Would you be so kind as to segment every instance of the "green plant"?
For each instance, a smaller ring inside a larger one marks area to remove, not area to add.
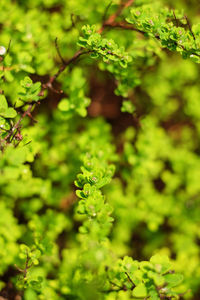
[[[200,133],[199,82],[200,42],[199,17],[195,10],[197,1],[180,0],[172,4],[170,0],[159,0],[152,2],[148,0],[108,1],[21,0],[17,1],[1,0],[0,31],[0,202],[1,221],[0,232],[0,297],[7,299],[91,300],[140,299],[198,299],[200,268],[199,248],[200,176],[199,139]]]

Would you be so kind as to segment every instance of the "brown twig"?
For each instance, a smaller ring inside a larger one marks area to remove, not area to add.
[[[71,31],[75,26],[76,28],[76,24],[82,20],[80,17],[81,16],[75,16],[73,13],[70,15],[71,20],[71,24],[66,30],[65,28],[65,32],[68,32]],[[75,18],[76,17],[76,20]]]
[[[66,60],[64,60],[60,52],[57,41],[57,37],[55,40],[55,46],[62,63],[57,72],[52,76],[50,78],[48,82],[42,85],[41,93],[38,95],[43,96],[46,89],[50,89],[57,93],[62,93],[62,91],[57,91],[53,86],[53,84],[59,76],[60,74],[64,72],[67,67],[73,63],[80,57],[85,54],[92,52],[91,50],[85,51],[81,49],[76,52],[70,59]],[[102,33],[106,26],[117,27],[117,23],[115,23],[116,18],[121,14],[123,10],[131,5],[135,1],[133,0],[129,0],[125,2],[121,2],[121,3],[117,11],[106,20],[103,22],[102,27],[98,30],[100,31],[97,32]],[[8,141],[12,136],[14,133],[19,131],[20,125],[22,121],[27,115],[31,117],[31,111],[35,103],[31,103],[14,126],[9,130],[9,132],[4,139],[4,140],[8,142]],[[7,52],[9,52],[11,40],[9,43]],[[73,18],[71,15],[72,22],[72,26],[74,26]]]
[[[5,140],[9,140],[9,139],[14,133],[16,129],[17,132],[23,119],[28,115],[30,116],[31,111],[34,104],[31,103],[31,105],[30,103],[26,111],[24,111],[24,112],[20,118],[17,122],[11,129],[4,139]]]
[[[73,55],[74,56],[66,61],[63,61],[63,63],[60,67],[58,71],[51,77],[50,78],[48,82],[42,85],[42,89],[40,93],[40,95],[43,95],[45,89],[52,89],[54,92],[55,90],[52,85],[57,78],[67,67],[73,63],[81,56],[85,54],[87,54],[91,52],[91,50],[86,51],[80,50],[79,50]],[[57,90],[56,92],[58,92]]]
[[[4,70],[9,71],[15,69],[15,67],[14,66],[10,67],[8,67],[0,66],[0,70],[2,70],[6,71]]]
[[[144,31],[143,31],[134,27],[128,23],[126,22],[114,22],[111,24],[105,24],[104,27],[109,27],[122,29],[134,31],[140,33],[144,35],[149,33]],[[176,46],[181,48],[185,51],[186,50],[184,46],[177,43],[176,42]],[[196,55],[194,56],[200,57],[200,54],[193,52],[195,53],[191,53],[191,55]],[[160,41],[161,40],[159,35],[155,35],[154,37],[158,40]]]
[[[142,34],[144,34],[147,32],[138,29],[129,24],[130,23],[124,22],[113,22],[109,24],[106,23],[104,26],[105,27],[117,28],[122,29],[134,31],[138,32]]]
[[[26,257],[25,267],[23,271],[23,275],[24,279],[25,280],[27,276],[27,273],[29,266],[28,266],[30,258],[28,255],[28,252],[27,255],[27,259]]]
[[[8,44],[7,51],[5,56],[9,54],[10,49],[11,45],[11,39],[10,39]]]
[[[175,22],[176,22],[176,26],[178,27],[179,23],[178,25],[178,20],[176,16],[175,11],[173,9],[173,14]]]
[[[110,8],[113,2],[111,1],[107,6],[104,12],[102,19],[102,24],[104,24],[106,20],[108,11]]]
[[[125,273],[132,285],[132,289],[136,288],[135,287],[135,284],[134,283],[127,272],[125,272]]]
[[[59,57],[62,63],[65,64],[66,63],[61,54],[58,44],[58,39],[56,36],[55,43],[55,47],[57,51]]]
[[[23,278],[25,281],[27,277],[27,273],[29,269],[33,266],[33,263],[29,264],[30,258],[28,254],[28,253],[27,251],[26,262],[25,260],[25,265],[24,269],[19,268],[16,264],[14,265],[19,272],[22,273],[23,273]]]
[[[111,3],[107,6],[105,14],[104,13],[103,23],[101,27],[97,32],[102,33],[106,27],[116,28],[134,31],[140,33],[144,35],[148,33],[134,27],[128,23],[123,21],[122,23],[121,21],[117,22],[116,20],[120,15],[125,8],[127,8],[133,4],[134,0],[129,0],[125,2],[121,2],[117,11],[113,14],[105,21],[105,17],[109,8]],[[85,51],[81,49],[76,52],[71,58],[67,60],[63,59],[59,49],[57,37],[55,40],[55,45],[58,55],[60,58],[62,63],[58,70],[54,75],[50,77],[48,82],[42,85],[42,89],[39,95],[43,97],[45,89],[50,89],[56,93],[63,93],[57,90],[53,87],[53,84],[62,72],[64,72],[67,67],[73,63],[80,57],[85,54],[92,52],[91,50]],[[27,115],[31,117],[30,113],[34,103],[31,103],[18,121],[11,129],[7,135],[4,139],[6,141],[13,135],[15,131],[18,132],[22,121]],[[191,26],[187,17],[185,16],[187,23],[188,28],[190,31],[195,41],[195,36],[192,30]],[[184,50],[186,50],[184,46],[177,43],[176,45]],[[160,41],[160,36],[155,34],[155,38]],[[8,53],[10,48],[11,40],[8,45],[7,52]],[[194,53],[190,53],[196,56],[200,57],[200,54]],[[176,22],[178,21],[174,11],[174,17]],[[73,17],[71,15],[72,21],[72,26],[74,26]]]
[[[113,14],[106,20],[103,23],[101,27],[98,31],[98,33],[102,33],[105,27],[107,26],[111,26],[120,15],[125,8],[127,8],[133,4],[134,0],[129,0],[125,2],[121,2],[121,4],[119,6],[118,10]]]
[[[57,43],[57,38],[55,41],[57,51],[60,58],[62,62],[62,64],[56,74],[52,76],[46,84],[43,84],[41,94],[43,94],[44,90],[48,88],[52,89],[53,88],[52,85],[53,83],[57,78],[67,67],[68,66],[74,62],[81,56],[85,54],[87,54],[91,52],[91,50],[87,51],[79,50],[73,55],[73,57],[66,61],[63,59],[61,54]],[[117,11],[106,20],[104,22],[98,32],[101,33],[104,29],[107,26],[111,26],[115,23],[115,19],[121,14],[123,10],[131,5],[134,1],[135,0],[128,0],[127,2],[121,3]]]
[[[195,42],[196,42],[196,38],[192,29],[192,27],[189,20],[187,16],[185,14],[185,19],[187,23],[188,28]]]
[[[43,95],[45,89],[49,89],[48,88],[54,91],[56,90],[53,87],[53,83],[58,77],[61,73],[65,71],[65,70],[69,65],[73,63],[81,56],[88,53],[93,52],[90,50],[86,51],[82,50],[78,50],[72,57],[66,61],[67,60],[64,60],[60,52],[57,41],[57,39],[56,37],[55,43],[57,52],[62,62],[62,64],[56,74],[51,77],[50,78],[48,82],[42,85],[42,89],[40,93],[40,95]],[[102,26],[99,30],[98,32],[100,33],[104,30],[105,26],[112,26],[114,23],[116,18],[121,14],[123,10],[131,5],[134,1],[135,0],[129,0],[126,2],[121,3],[117,11],[106,20],[104,22]]]
[[[57,78],[69,65],[73,63],[81,56],[90,52],[92,51],[86,51],[78,50],[74,55],[74,56],[66,61],[64,60],[62,60],[63,64],[60,67],[56,74],[52,76],[46,84],[43,84],[42,89],[40,93],[40,96],[42,96],[44,92],[44,90],[48,88],[52,90],[57,93],[61,93],[63,91],[58,91],[53,87],[53,83]],[[31,118],[32,118],[31,113],[32,107],[33,109],[34,104],[39,104],[39,102],[29,103],[28,107],[21,116],[19,120],[16,123],[9,131],[9,132],[5,137],[3,140],[8,142],[10,138],[16,134],[19,131],[22,120],[27,116],[28,116]]]

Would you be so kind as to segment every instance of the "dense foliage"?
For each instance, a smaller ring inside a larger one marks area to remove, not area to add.
[[[200,183],[200,97],[199,74],[200,52],[200,31],[199,2],[195,0],[154,0],[103,1],[95,0],[0,0],[0,138],[0,299],[51,300],[68,300],[189,299],[200,299]]]

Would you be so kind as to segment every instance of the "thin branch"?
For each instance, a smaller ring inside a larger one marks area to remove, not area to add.
[[[9,53],[11,45],[11,39],[10,39],[8,44],[7,51],[5,56]]]
[[[58,39],[56,36],[55,42],[55,46],[59,57],[62,63],[65,64],[66,63],[61,54],[58,44]]]
[[[57,93],[61,93],[63,91],[58,91],[55,89],[54,88],[52,84],[63,71],[70,65],[76,61],[79,57],[83,55],[91,52],[90,50],[86,51],[78,50],[74,55],[74,56],[66,61],[63,61],[63,63],[60,67],[56,74],[54,76],[50,77],[49,81],[45,84],[43,84],[42,89],[40,93],[40,96],[42,96],[44,92],[44,90],[48,88],[52,90]],[[13,139],[18,131],[19,131],[22,120],[27,116],[28,116],[32,119],[31,111],[34,105],[35,104],[39,104],[39,102],[32,102],[34,103],[30,103],[28,107],[21,116],[19,120],[16,123],[9,131],[9,132],[5,137],[3,140],[8,142],[11,137],[13,137]]]
[[[125,272],[125,273],[132,285],[132,289],[136,288],[135,287],[135,284],[134,283],[130,277],[128,273],[129,272]]]
[[[118,289],[114,289],[110,288],[112,289],[101,291],[104,293],[109,293],[114,292],[125,291],[128,289],[124,286],[122,286],[122,287],[115,283],[111,281],[109,281],[111,285],[112,285]]]
[[[105,27],[118,28],[129,30],[138,32],[142,34],[146,34],[146,32],[136,28],[129,24],[130,23],[124,22],[114,22],[110,24],[107,23],[104,25]]]
[[[106,24],[103,26],[108,27],[117,28],[122,29],[134,31],[140,33],[144,35],[149,33],[144,31],[143,31],[134,27],[128,23],[126,22],[114,22],[111,24]],[[177,43],[176,42],[176,46],[182,48],[185,52],[186,50],[184,46]],[[200,57],[200,54],[194,52],[192,53],[190,54],[192,55],[196,55],[194,56]],[[155,35],[154,37],[158,40],[160,41],[161,40],[159,35]]]
[[[102,25],[102,26],[98,31],[98,33],[102,33],[104,29],[105,26],[112,25],[115,21],[121,14],[123,11],[123,10],[127,8],[133,4],[134,0],[129,0],[125,2],[121,2],[121,4],[119,6],[117,11],[113,14],[105,21],[104,22]]]
[[[71,24],[73,24],[71,26],[72,28],[76,26],[75,25],[74,15],[73,12],[70,16],[71,20]]]
[[[175,11],[173,9],[173,14],[175,22],[176,22],[176,26],[178,27],[179,23],[178,25],[178,20],[176,16]]]
[[[15,125],[13,126],[8,134],[4,139],[5,140],[9,140],[10,137],[14,134],[15,130],[18,130],[23,119],[28,115],[30,115],[31,110],[34,104],[31,103],[31,105],[30,103],[27,109],[22,115]]]
[[[46,89],[50,89],[57,93],[62,93],[62,91],[57,91],[53,86],[53,84],[62,72],[64,72],[67,67],[76,61],[80,57],[85,54],[92,52],[91,50],[85,51],[80,49],[69,59],[68,60],[64,60],[60,52],[59,47],[57,41],[57,37],[55,40],[55,44],[57,52],[61,60],[62,64],[58,70],[53,76],[51,76],[48,82],[42,85],[42,88],[40,93],[39,96],[43,96]],[[104,30],[106,26],[110,26],[114,27],[116,18],[121,14],[123,10],[131,5],[135,1],[133,0],[129,0],[121,3],[117,11],[106,20],[103,22],[102,26],[99,31],[100,34],[103,30]],[[20,125],[22,121],[27,115],[31,117],[31,112],[32,108],[35,103],[31,103],[14,126],[12,127],[7,135],[3,140],[8,141],[13,135],[19,131]],[[73,15],[71,15],[72,25],[73,27],[75,24],[73,20]],[[9,43],[7,52],[9,52],[11,40]],[[107,8],[107,11],[110,6],[110,4]]]
[[[91,52],[91,50],[86,51],[80,50],[79,50],[74,54],[72,58],[71,58],[66,61],[63,59],[58,46],[57,42],[57,38],[56,37],[55,43],[58,54],[62,62],[62,64],[56,74],[52,76],[46,84],[43,84],[42,89],[40,95],[43,95],[45,89],[49,88],[55,91],[52,85],[53,83],[62,72],[64,72],[67,67],[68,66],[73,63],[81,56],[85,54],[87,54]],[[112,15],[105,21],[104,22],[102,26],[98,32],[100,33],[104,30],[105,26],[112,25],[117,17],[121,14],[123,10],[131,5],[134,1],[135,0],[128,0],[127,2],[121,3],[117,11]]]
[[[81,20],[80,16],[75,16],[73,13],[70,15],[71,20],[71,24],[66,30],[65,28],[65,32],[69,32],[70,31],[75,27],[76,27],[76,24],[81,21]],[[75,18],[76,17],[76,20]]]
[[[110,8],[113,2],[112,0],[107,6],[104,12],[102,19],[102,24],[104,24],[106,20],[108,11]]]
[[[124,290],[124,287],[120,287],[119,285],[111,281],[109,282],[114,286],[115,286],[121,290]]]
[[[192,28],[189,20],[187,16],[185,14],[185,19],[187,23],[188,28],[195,42],[196,42],[196,38],[193,31],[192,32]]]
[[[102,293],[107,294],[111,293],[112,292],[118,292],[124,290],[120,288],[118,289],[112,289],[101,291]]]
[[[24,280],[26,280],[28,269],[30,269],[33,265],[33,263],[32,263],[29,265],[30,258],[28,254],[28,253],[27,251],[25,265],[24,269],[19,268],[16,264],[14,265],[19,272],[24,274],[23,275]]]
[[[85,54],[87,54],[91,52],[91,50],[86,51],[80,50],[76,52],[73,57],[69,59],[62,64],[57,72],[51,77],[50,78],[48,82],[42,85],[42,89],[40,93],[40,95],[42,95],[44,91],[44,90],[48,88],[53,90],[54,92],[55,90],[52,85],[53,83],[62,72],[64,72],[67,67],[73,63],[81,56]]]
[[[24,271],[24,270],[20,268],[15,264],[14,265],[15,267],[18,271],[23,273]]]
[[[28,263],[29,264],[30,257],[29,256],[27,251],[26,263],[25,261],[24,277],[24,281],[26,279],[27,273],[29,267]]]

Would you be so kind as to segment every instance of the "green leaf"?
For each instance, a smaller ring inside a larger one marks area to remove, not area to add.
[[[27,153],[27,149],[26,147],[23,147],[19,148],[14,149],[12,148],[7,148],[5,154],[7,158],[7,159],[11,165],[18,166],[26,161]]]
[[[8,107],[7,101],[4,95],[0,95],[0,114],[5,113]]]
[[[152,256],[150,260],[150,262],[154,264],[155,268],[158,273],[163,274],[169,271],[171,267],[171,264],[168,257],[165,255],[155,254],[157,255]]]
[[[17,114],[18,113],[14,110],[16,109],[11,108],[8,108],[8,104],[6,99],[4,95],[0,95],[0,113],[1,117],[8,118],[15,118]]]
[[[135,111],[135,107],[133,103],[132,102],[128,100],[124,100],[122,104],[121,111],[123,112],[127,112],[131,114]]]
[[[25,102],[29,102],[33,101],[38,102],[36,101],[40,100],[39,94],[41,89],[41,82],[39,82],[33,83],[31,79],[27,76],[22,80],[20,81],[21,89],[21,90],[18,95],[19,95],[20,100],[22,100]]]
[[[21,86],[25,88],[27,88],[31,87],[32,83],[32,81],[30,77],[26,76],[23,80],[20,81]]]
[[[167,274],[165,275],[164,276],[165,280],[167,283],[169,288],[171,288],[177,286],[182,282],[184,277],[183,276],[182,274]]]
[[[70,109],[70,104],[68,99],[65,98],[61,100],[58,105],[59,110],[63,111],[66,112],[64,111],[69,111]]]
[[[3,114],[1,114],[3,117],[8,118],[14,118],[18,115],[17,114],[16,110],[12,108],[8,108]]]
[[[137,298],[142,298],[147,297],[147,291],[146,286],[142,283],[141,283],[137,285],[134,289],[132,293],[133,296]]]

